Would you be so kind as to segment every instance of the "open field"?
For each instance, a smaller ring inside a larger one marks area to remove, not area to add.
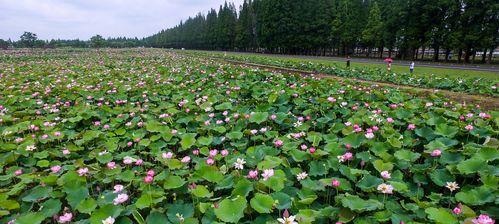
[[[275,224],[293,220],[298,223],[470,223],[481,214],[487,214],[494,218],[499,212],[497,201],[499,178],[497,174],[499,112],[494,109],[453,101],[438,93],[429,93],[424,98],[420,93],[393,85],[379,85],[372,82],[360,82],[345,74],[341,79],[225,62],[221,60],[163,50],[133,49],[7,51],[0,54],[0,223],[33,224],[61,222],[69,217],[71,223],[92,224],[123,223],[248,223]],[[489,89],[493,82],[471,90],[465,89],[459,93],[473,92],[494,95]],[[467,86],[448,85],[455,91]]]

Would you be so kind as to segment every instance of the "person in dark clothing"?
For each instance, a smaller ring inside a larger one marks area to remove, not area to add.
[[[351,60],[350,56],[347,56],[346,63],[346,67],[349,68],[350,68],[350,64]]]

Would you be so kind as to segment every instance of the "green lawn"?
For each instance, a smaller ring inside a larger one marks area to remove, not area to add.
[[[441,75],[447,75],[451,77],[460,78],[477,78],[475,77],[486,78],[495,80],[499,80],[499,73],[496,72],[484,71],[464,70],[460,69],[436,68],[430,67],[420,67],[416,62],[414,73],[417,75],[426,75],[430,74]],[[341,61],[326,60],[322,58],[313,59],[315,58],[299,58],[285,57],[278,55],[267,55],[251,53],[227,52],[227,55],[243,55],[265,57],[286,60],[298,62],[310,62],[322,63],[327,65],[340,66],[346,66],[346,62]],[[351,67],[356,69],[375,68],[380,68],[385,69],[387,65],[382,64],[359,62],[352,62]],[[401,65],[392,65],[392,70],[397,73],[404,73],[409,72],[409,66]],[[219,56],[223,56],[223,52],[205,51],[201,52],[208,52]]]

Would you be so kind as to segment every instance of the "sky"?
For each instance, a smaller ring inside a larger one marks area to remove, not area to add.
[[[186,20],[190,16],[195,16],[199,11],[205,14],[212,8],[218,9],[225,0],[0,0],[0,39],[7,39],[18,40],[24,31],[35,32],[39,39],[79,39],[86,40],[97,33],[105,37],[146,37],[158,32],[163,29],[175,26],[182,20]],[[227,0],[227,2],[234,2],[238,9],[244,0]]]

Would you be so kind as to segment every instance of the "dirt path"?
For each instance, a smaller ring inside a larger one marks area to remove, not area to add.
[[[278,71],[291,73],[295,73],[315,75],[319,77],[326,78],[330,78],[338,80],[354,80],[358,82],[365,83],[382,86],[388,86],[394,88],[403,90],[408,93],[424,98],[428,97],[429,94],[438,94],[456,102],[467,104],[476,104],[480,105],[483,109],[488,110],[497,110],[499,107],[499,98],[489,96],[470,94],[445,90],[435,89],[430,89],[411,86],[405,85],[399,85],[391,83],[375,81],[372,81],[354,78],[347,78],[341,77],[325,74],[316,73],[308,71],[294,69],[260,64],[250,63],[238,61],[219,58],[210,58],[211,59],[218,60],[222,60],[233,64],[250,66],[251,67],[256,67],[274,71]]]

